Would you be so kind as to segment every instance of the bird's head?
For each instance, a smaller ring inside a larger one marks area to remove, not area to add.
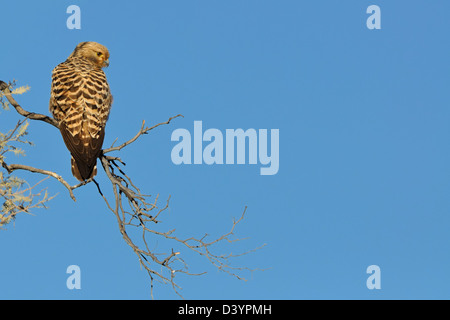
[[[96,42],[83,42],[78,44],[73,52],[69,57],[69,58],[73,57],[84,58],[89,60],[95,65],[101,68],[109,66],[109,53],[108,49],[104,46]]]

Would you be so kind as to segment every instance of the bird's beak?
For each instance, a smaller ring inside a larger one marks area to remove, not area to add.
[[[103,66],[104,67],[108,67],[109,65],[109,59],[108,59],[104,61]]]

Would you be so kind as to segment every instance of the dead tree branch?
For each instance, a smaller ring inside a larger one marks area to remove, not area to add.
[[[73,193],[73,190],[84,184],[84,183],[73,186],[70,186],[61,176],[54,172],[46,170],[40,169],[25,165],[19,164],[15,164],[7,165],[4,161],[2,165],[8,172],[9,173],[11,173],[16,170],[23,170],[35,173],[37,173],[45,175],[52,177],[56,179],[66,187],[69,192],[70,196],[72,200],[76,201],[76,199]]]
[[[110,201],[102,192],[100,184],[93,179],[71,187],[59,174],[51,171],[18,164],[7,165],[3,162],[3,167],[10,173],[16,170],[24,170],[49,176],[58,180],[69,192],[71,198],[75,200],[73,190],[92,181],[96,184],[99,193],[105,202],[108,209],[113,213],[116,218],[120,232],[124,240],[132,249],[137,256],[140,264],[147,272],[151,281],[151,287],[150,291],[153,299],[153,290],[154,280],[166,284],[170,284],[176,293],[181,297],[179,284],[174,280],[178,274],[193,275],[201,275],[206,272],[192,273],[185,259],[189,257],[189,252],[194,253],[210,262],[215,268],[241,280],[247,280],[239,273],[243,271],[252,272],[259,269],[252,269],[245,267],[235,267],[231,265],[231,260],[259,249],[263,246],[237,254],[216,254],[214,248],[220,243],[233,243],[244,239],[234,237],[235,228],[244,218],[247,208],[242,213],[239,219],[233,220],[230,231],[209,241],[209,235],[205,234],[201,237],[192,237],[184,238],[177,236],[174,229],[160,231],[156,228],[164,213],[169,207],[170,195],[162,207],[158,206],[159,194],[151,201],[151,196],[142,193],[132,180],[124,171],[125,163],[120,157],[106,155],[111,152],[118,151],[133,143],[141,136],[162,125],[169,124],[173,119],[184,116],[179,114],[150,127],[146,127],[144,120],[140,129],[135,136],[116,147],[112,146],[102,151],[99,158],[105,173],[111,184],[114,200]],[[0,80],[0,90],[19,114],[31,120],[43,121],[57,128],[59,124],[53,119],[44,115],[25,111],[13,98],[8,85]],[[169,248],[157,253],[155,248],[150,248],[148,241],[150,235],[155,242],[159,238],[166,239],[165,243]]]
[[[29,112],[23,109],[12,96],[10,89],[8,84],[0,80],[0,90],[7,99],[9,102],[15,109],[19,114],[29,119],[43,121],[57,128],[59,128],[59,126],[58,122],[54,119],[44,115],[36,113]]]

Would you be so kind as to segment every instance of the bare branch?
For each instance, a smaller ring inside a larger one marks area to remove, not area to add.
[[[114,200],[110,201],[102,192],[99,183],[94,180],[87,181],[71,187],[61,176],[54,172],[18,164],[7,165],[3,162],[3,167],[10,173],[16,170],[24,170],[53,177],[66,187],[72,199],[75,200],[73,190],[92,181],[96,184],[99,194],[104,200],[108,209],[113,213],[116,218],[119,230],[125,242],[129,245],[136,255],[140,264],[147,272],[150,278],[151,288],[150,292],[153,299],[153,284],[155,280],[164,284],[170,284],[175,292],[181,297],[180,292],[181,288],[175,281],[176,275],[181,274],[196,276],[204,274],[205,272],[192,273],[185,259],[189,256],[189,252],[194,253],[208,261],[219,270],[224,272],[240,280],[247,281],[240,273],[246,271],[252,272],[259,269],[251,269],[247,267],[235,267],[231,265],[231,259],[256,251],[264,246],[236,254],[218,254],[213,251],[219,243],[227,243],[231,244],[245,239],[234,237],[235,228],[243,220],[247,210],[246,206],[239,219],[234,220],[229,231],[218,237],[209,240],[209,235],[205,234],[201,237],[194,237],[182,238],[176,235],[175,228],[159,232],[156,227],[169,207],[170,195],[163,207],[158,207],[158,194],[152,202],[149,195],[143,194],[133,181],[124,171],[125,163],[120,157],[106,155],[111,152],[118,151],[135,142],[138,138],[161,125],[168,124],[174,119],[183,116],[179,114],[151,127],[146,127],[144,120],[136,136],[114,148],[114,144],[109,148],[102,150],[99,158],[107,177],[111,184]],[[47,116],[26,111],[13,99],[8,86],[5,82],[0,81],[0,89],[19,114],[29,119],[43,121],[57,128],[59,127],[57,121]],[[166,252],[156,252],[156,248],[150,248],[147,237],[151,235],[151,239],[160,238],[165,239],[164,245],[169,245],[170,249],[162,249]]]
[[[251,269],[247,267],[234,267],[230,264],[232,259],[255,251],[266,245],[237,254],[217,254],[213,252],[216,245],[222,242],[233,243],[244,239],[234,237],[235,228],[244,218],[247,208],[243,212],[239,219],[233,221],[231,228],[228,232],[207,242],[208,234],[199,238],[191,237],[184,239],[177,236],[174,229],[159,231],[149,225],[153,223],[158,224],[161,215],[169,208],[170,195],[163,207],[159,208],[157,204],[159,195],[151,204],[148,195],[143,195],[133,182],[129,176],[124,173],[123,168],[119,166],[118,161],[123,165],[122,159],[103,155],[100,158],[104,170],[112,185],[115,199],[115,206],[111,205],[103,194],[99,191],[111,212],[115,215],[123,238],[136,254],[140,263],[149,274],[151,281],[151,291],[153,295],[153,281],[156,280],[162,283],[169,283],[177,294],[182,297],[180,292],[181,288],[175,281],[176,274],[201,275],[206,272],[194,273],[190,272],[188,265],[182,257],[187,256],[189,251],[193,252],[205,258],[217,269],[246,282],[246,278],[239,274],[243,271],[252,272],[259,269]],[[148,247],[147,238],[150,234],[163,238],[172,242],[179,249],[172,248],[169,253],[156,253],[154,248]],[[134,235],[136,229],[141,231],[141,237],[133,240],[128,231],[130,227]],[[138,245],[138,240],[142,241],[142,245]],[[162,270],[157,270],[154,266],[158,266]],[[189,250],[183,253],[183,248]]]
[[[76,199],[73,193],[74,189],[79,187],[80,185],[73,186],[73,187],[68,184],[61,176],[51,171],[40,169],[25,165],[18,164],[14,164],[8,165],[7,164],[3,162],[3,167],[9,172],[7,173],[11,173],[16,170],[25,170],[30,172],[43,174],[49,176],[50,176],[56,179],[65,186],[68,190],[71,198],[75,201],[76,201]]]
[[[59,124],[58,123],[55,119],[49,117],[41,114],[29,112],[23,109],[16,101],[12,96],[11,92],[8,85],[4,82],[0,80],[0,91],[2,92],[9,102],[15,109],[19,114],[29,119],[43,121],[57,128],[59,128]]]
[[[159,126],[163,125],[168,124],[174,119],[178,117],[183,117],[183,115],[179,114],[177,115],[169,118],[167,122],[162,122],[151,127],[145,127],[145,120],[143,120],[141,127],[138,133],[131,139],[116,147],[111,146],[110,148],[102,150],[104,154],[108,153],[112,151],[118,151],[137,140],[141,135],[146,134],[153,129],[154,129]]]

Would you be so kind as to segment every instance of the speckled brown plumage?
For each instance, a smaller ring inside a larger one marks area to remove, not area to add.
[[[109,53],[107,48],[95,42],[84,42],[79,44],[65,62],[58,65],[53,71],[50,104],[49,108],[54,117],[59,123],[59,127],[64,141],[72,156],[72,173],[78,180],[83,181],[95,176],[97,159],[101,151],[105,133],[105,126],[110,113],[112,98],[107,80],[102,68],[109,65]]]

